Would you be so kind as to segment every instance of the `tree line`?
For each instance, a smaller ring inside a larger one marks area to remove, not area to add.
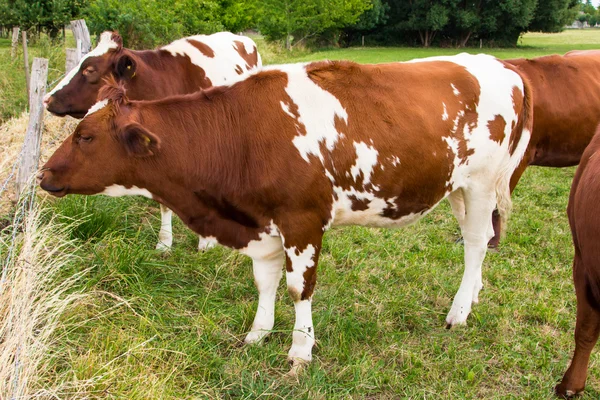
[[[462,47],[484,43],[488,46],[514,46],[524,31],[558,32],[577,19],[584,19],[594,26],[597,19],[597,11],[589,0],[463,0],[0,0],[0,25],[7,28],[18,25],[25,29],[35,29],[39,32],[47,32],[50,37],[56,37],[70,20],[84,17],[92,34],[98,34],[105,30],[119,30],[129,48],[150,48],[184,36],[225,30],[238,32],[249,29],[259,30],[268,40],[280,42],[288,49],[298,46],[324,46],[354,45],[366,40],[368,44]]]

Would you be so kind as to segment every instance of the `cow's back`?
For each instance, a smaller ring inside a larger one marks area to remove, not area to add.
[[[560,167],[576,165],[600,121],[600,51],[576,51],[563,56],[554,55],[530,59],[506,60],[517,67],[532,83],[534,95],[534,127],[531,141],[532,155],[531,164],[545,166]]]
[[[210,35],[196,35],[177,40],[161,48],[174,56],[188,56],[191,63],[203,69],[206,76],[214,86],[230,84],[237,80],[247,72],[262,66],[262,60],[253,39],[228,32],[220,32]]]

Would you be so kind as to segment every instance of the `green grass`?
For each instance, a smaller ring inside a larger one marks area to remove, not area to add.
[[[72,196],[46,202],[46,212],[81,221],[69,234],[80,243],[77,255],[84,260],[65,269],[65,275],[91,267],[83,289],[93,295],[91,300],[65,316],[64,341],[59,344],[53,373],[45,378],[49,386],[61,380],[97,379],[85,394],[88,398],[141,399],[252,399],[256,398],[345,399],[447,398],[452,399],[547,399],[566,368],[572,354],[575,317],[575,299],[571,276],[572,246],[565,210],[574,168],[560,169],[529,168],[514,195],[514,209],[500,253],[488,254],[483,266],[484,288],[465,328],[444,330],[444,320],[463,273],[462,245],[454,244],[460,232],[446,202],[417,224],[401,230],[381,230],[352,227],[330,230],[325,237],[313,307],[317,343],[312,363],[297,380],[285,376],[294,318],[293,307],[282,280],[277,301],[275,331],[264,345],[246,346],[240,344],[251,325],[258,300],[249,259],[221,247],[197,254],[197,238],[177,220],[174,247],[170,255],[153,251],[160,223],[157,204],[145,199]],[[600,31],[569,31],[559,35],[526,35],[522,42],[530,47],[507,50],[483,49],[507,57],[539,55],[596,45]],[[457,51],[450,49],[358,48],[303,54],[297,59],[347,58],[365,62],[383,62]],[[600,355],[593,353],[585,400],[600,397]],[[580,36],[581,43],[561,43]],[[269,61],[276,61],[277,54],[271,52]]]

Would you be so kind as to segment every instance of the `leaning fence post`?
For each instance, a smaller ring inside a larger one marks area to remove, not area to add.
[[[88,29],[85,20],[77,20],[71,21],[71,28],[75,39],[81,40],[81,57],[88,53],[91,49],[91,41]]]
[[[22,41],[24,60],[24,64],[26,80],[26,85],[29,104],[29,108],[31,109],[31,101],[30,80],[30,76],[28,56],[27,33],[25,30],[21,32],[22,34]]]
[[[19,32],[20,28],[17,26],[12,28],[12,41],[11,54],[11,58],[13,58],[16,56],[17,44],[18,46]]]
[[[30,87],[31,91],[30,101],[31,101],[28,127],[26,133],[18,174],[17,173],[16,188],[17,198],[19,198],[26,187],[28,181],[32,174],[37,170],[40,153],[40,148],[43,123],[43,114],[44,112],[43,99],[46,89],[48,70],[48,60],[43,58],[35,58],[33,62]]]

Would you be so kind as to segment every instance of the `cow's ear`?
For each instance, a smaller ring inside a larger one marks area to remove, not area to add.
[[[141,125],[137,123],[131,123],[124,127],[121,134],[121,139],[125,147],[128,154],[135,157],[148,157],[156,155],[160,149],[160,139]]]
[[[122,54],[116,59],[115,70],[115,74],[118,80],[129,80],[133,78],[136,73],[136,63],[134,59],[130,55],[126,54]]]

